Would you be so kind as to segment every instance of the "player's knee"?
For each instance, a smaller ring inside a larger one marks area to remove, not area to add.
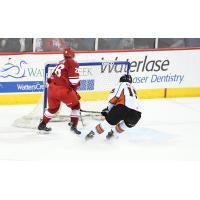
[[[141,117],[141,116],[140,112],[138,115],[130,118],[129,116],[129,118],[124,120],[125,123],[127,127],[131,128],[135,126],[137,124]]]
[[[59,108],[58,106],[58,108],[50,109],[47,110],[52,114],[54,114],[58,112]]]
[[[129,122],[125,121],[125,125],[129,128],[131,128],[135,126],[137,124],[132,123],[134,122]]]
[[[80,110],[80,103],[79,100],[76,104],[71,106],[71,109],[74,110]]]

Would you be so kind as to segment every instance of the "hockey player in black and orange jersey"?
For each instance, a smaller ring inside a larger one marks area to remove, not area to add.
[[[64,51],[64,60],[60,61],[56,67],[55,68],[51,76],[48,80],[49,85],[48,88],[48,108],[45,112],[42,120],[38,127],[39,130],[43,130],[47,132],[51,131],[51,128],[46,127],[46,125],[54,116],[59,109],[62,101],[67,106],[71,108],[71,114],[70,116],[71,120],[69,124],[71,126],[71,130],[75,133],[77,134],[81,134],[81,132],[77,130],[77,125],[79,120],[80,112],[80,101],[79,103],[80,97],[78,93],[77,92],[78,87],[79,89],[80,83],[78,69],[79,65],[73,58],[75,57],[75,53],[73,49],[67,47]]]
[[[101,134],[106,131],[109,131],[106,137],[109,141],[113,136],[123,132],[129,128],[133,127],[137,124],[141,117],[141,109],[138,100],[136,92],[132,84],[132,77],[129,75],[123,75],[120,79],[120,81],[115,88],[111,93],[109,99],[108,107],[101,112],[104,117],[105,115],[105,120],[101,123],[99,124],[95,127],[86,135],[85,139],[87,140],[92,139],[95,135],[96,134]]]

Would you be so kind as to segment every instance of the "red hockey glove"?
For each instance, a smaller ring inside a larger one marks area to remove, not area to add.
[[[52,83],[51,82],[51,78],[48,78],[47,81],[48,84]]]

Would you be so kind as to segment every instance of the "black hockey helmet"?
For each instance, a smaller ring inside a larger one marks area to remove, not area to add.
[[[122,82],[127,82],[132,83],[132,79],[131,75],[127,74],[123,74],[125,75],[121,76],[119,81]]]

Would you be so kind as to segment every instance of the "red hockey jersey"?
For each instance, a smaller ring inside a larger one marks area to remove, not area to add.
[[[71,58],[67,58],[67,59],[60,61],[59,63],[54,70],[50,78],[50,82],[56,84],[54,85],[64,86],[68,88],[71,88],[75,90],[80,86],[79,73],[78,71],[79,65],[75,60]]]

